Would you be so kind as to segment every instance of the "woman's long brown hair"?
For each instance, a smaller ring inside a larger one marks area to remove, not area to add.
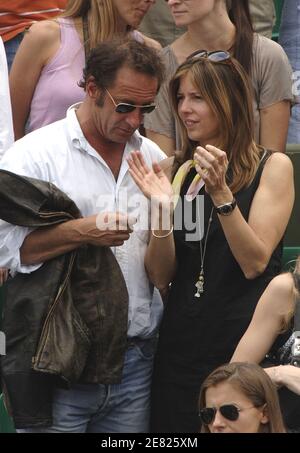
[[[259,365],[253,363],[239,362],[222,365],[216,369],[206,378],[201,387],[199,399],[199,409],[206,407],[206,393],[207,389],[215,386],[221,383],[225,382],[229,383],[243,393],[252,403],[255,407],[259,408],[266,405],[269,422],[261,427],[259,432],[274,433],[285,433],[286,431],[282,416],[276,387],[268,375]],[[209,428],[203,424],[201,432],[209,433]]]
[[[117,18],[115,9],[112,0],[69,0],[65,10],[61,17],[79,18],[83,18],[84,16],[88,16],[89,41],[89,46],[91,49],[101,42],[108,40],[110,40],[119,35],[117,28]],[[130,27],[128,27],[129,32]]]
[[[233,55],[240,63],[248,74],[251,74],[252,63],[252,59],[253,51],[252,53],[253,41],[253,29],[251,17],[249,7],[249,0],[231,0],[227,2],[228,13],[231,20],[236,28],[236,34],[234,46]]]
[[[183,148],[180,154],[180,164],[193,157],[194,150],[198,143],[191,141],[188,137],[186,129],[178,114],[178,93],[181,79],[189,74],[193,83],[199,94],[206,101],[218,120],[220,141],[216,146],[225,151],[228,157],[230,168],[228,184],[234,194],[241,189],[250,185],[256,173],[261,155],[261,149],[254,143],[254,123],[252,101],[252,86],[249,78],[242,66],[233,58],[223,62],[213,62],[206,58],[196,59],[188,60],[178,68],[170,83],[171,104],[182,135]],[[208,143],[201,143],[202,147]]]

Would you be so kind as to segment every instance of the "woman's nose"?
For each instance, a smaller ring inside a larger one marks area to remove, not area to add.
[[[227,424],[224,422],[224,418],[221,414],[219,410],[216,411],[215,417],[211,425],[212,425],[212,427],[216,429],[222,427],[223,427]]]
[[[185,99],[181,99],[181,100],[178,107],[179,112],[185,113],[186,112],[190,112],[191,110],[191,106],[190,102],[186,97]]]

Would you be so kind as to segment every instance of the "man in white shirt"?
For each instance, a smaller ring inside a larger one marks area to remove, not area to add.
[[[2,161],[0,167],[18,174],[52,182],[75,202],[84,217],[45,229],[31,230],[27,228],[11,225],[2,221],[0,225],[0,266],[9,268],[12,275],[17,272],[32,273],[46,261],[75,249],[86,243],[101,246],[110,246],[121,268],[129,292],[128,342],[121,384],[116,385],[79,384],[68,390],[56,389],[53,402],[53,427],[46,429],[27,428],[24,432],[148,432],[150,387],[154,349],[154,340],[162,310],[161,300],[153,295],[153,289],[145,272],[144,260],[148,239],[148,229],[133,230],[128,226],[132,217],[136,218],[145,214],[138,210],[136,199],[141,193],[128,172],[127,158],[132,150],[140,149],[148,165],[165,158],[163,152],[152,142],[139,134],[137,130],[143,121],[143,115],[154,108],[154,100],[163,78],[163,67],[155,51],[144,45],[133,40],[127,43],[104,43],[92,52],[88,60],[81,86],[86,90],[86,97],[83,103],[69,109],[66,118],[33,132],[14,144]],[[98,221],[105,219],[107,211],[114,226],[109,230]],[[143,207],[150,208],[143,197]],[[98,213],[106,214],[99,219]],[[119,226],[119,219],[123,225]]]

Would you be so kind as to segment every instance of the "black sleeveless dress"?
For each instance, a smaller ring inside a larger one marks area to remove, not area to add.
[[[207,240],[207,246],[204,263],[204,273],[205,279],[204,292],[198,300],[194,295],[196,290],[195,284],[198,278],[201,263],[199,241],[191,242],[185,240],[186,230],[174,231],[178,269],[171,288],[161,326],[153,376],[151,428],[153,432],[197,432],[199,428],[199,420],[197,414],[197,403],[200,387],[207,375],[219,365],[229,362],[238,343],[249,324],[260,296],[272,278],[280,272],[282,243],[277,246],[264,273],[254,280],[247,280],[231,252],[215,210]],[[264,164],[269,154],[262,158],[254,180],[249,187],[238,192],[235,196],[239,209],[247,221],[251,204],[259,184]],[[204,239],[213,204],[210,197],[202,188],[199,194],[204,196]],[[183,199],[196,173],[192,168],[185,181],[181,191],[181,199]],[[191,202],[194,219],[196,219],[196,198]],[[184,208],[182,214],[184,218],[185,205],[181,202]],[[175,217],[180,214],[175,212]]]
[[[300,367],[300,357],[298,356],[296,361],[292,353],[292,349],[295,341],[294,331],[300,332],[300,298],[298,297],[296,301],[295,317],[291,321],[289,329],[277,337],[271,349],[261,364],[262,367],[266,368],[273,366],[285,365],[290,364],[294,366]],[[294,393],[286,387],[281,387],[278,391],[279,400],[284,421],[289,432],[300,432],[300,395]],[[300,291],[300,279],[299,275],[293,274],[295,285],[299,293]]]

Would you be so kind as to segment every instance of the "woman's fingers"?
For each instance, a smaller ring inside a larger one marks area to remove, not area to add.
[[[153,170],[156,175],[160,177],[162,175],[164,175],[164,173],[160,166],[157,162],[154,162],[152,165]]]
[[[201,177],[202,178],[206,185],[206,187],[209,186],[213,185],[213,179],[211,173],[206,169],[197,164],[195,166],[197,172]]]
[[[142,179],[144,176],[143,172],[142,172],[138,162],[131,157],[127,158],[127,162],[130,169],[138,178]]]
[[[205,147],[208,152],[212,154],[212,155],[216,157],[220,157],[227,154],[226,153],[226,152],[212,145],[206,145]]]
[[[227,169],[228,161],[226,152],[212,145],[206,145],[206,150],[213,156],[221,163],[226,165],[226,167]]]
[[[169,197],[173,194],[173,190],[171,185],[168,179],[158,163],[154,162],[151,169],[148,168],[145,162],[143,157],[139,151],[133,151],[128,159],[129,171],[134,180],[145,196],[149,198],[154,197],[161,199]]]
[[[133,151],[131,154],[132,158],[134,162],[138,167],[143,174],[147,174],[151,171],[150,170],[146,164],[141,152],[139,151]]]
[[[219,166],[218,164],[214,162],[212,163],[210,162],[206,159],[202,157],[195,156],[194,158],[196,165],[196,169],[200,175],[201,177],[204,171],[204,175],[217,179],[220,172]],[[198,168],[200,168],[202,172],[200,173],[202,174],[199,173]]]
[[[210,145],[205,146],[213,152],[208,151],[204,148],[200,146],[197,147],[194,157],[195,162],[201,167],[206,169],[217,177],[218,175],[222,176],[226,173],[228,164],[227,157],[226,153],[219,149]]]
[[[217,168],[218,166],[218,159],[213,155],[202,147],[197,147],[196,151],[194,155],[194,158],[201,167],[208,169],[212,168],[210,167]]]
[[[138,175],[135,171],[135,170],[130,167],[129,168],[129,172],[133,179],[140,189],[144,192],[144,183],[143,185],[144,179]]]

